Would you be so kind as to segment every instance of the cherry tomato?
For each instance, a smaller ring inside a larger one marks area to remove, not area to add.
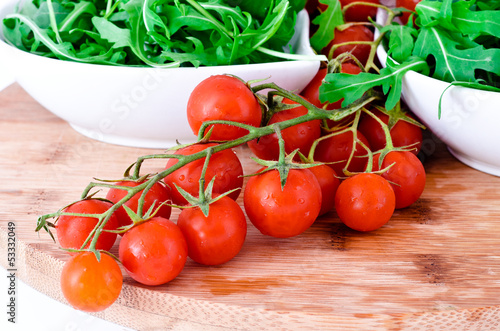
[[[225,196],[210,204],[208,216],[205,216],[199,207],[194,207],[185,209],[180,213],[177,224],[184,235],[188,248],[188,256],[195,261],[201,264],[208,265],[219,265],[227,262],[237,255],[240,251],[244,243],[246,237],[247,229],[246,217],[241,208],[235,201],[230,198]]]
[[[367,62],[371,48],[370,45],[360,44],[350,44],[337,47],[334,51],[332,56],[330,57],[330,51],[333,46],[349,42],[356,42],[360,41],[367,42],[373,41],[374,35],[370,29],[363,25],[353,25],[343,30],[335,30],[335,35],[333,40],[322,50],[322,54],[330,58],[335,58],[342,53],[351,52],[363,65]]]
[[[315,176],[320,186],[322,194],[322,198],[321,207],[319,214],[319,216],[323,215],[330,211],[334,208],[335,202],[335,195],[339,185],[340,185],[340,181],[335,172],[332,168],[325,164],[320,165],[308,168]]]
[[[74,308],[87,312],[99,312],[111,306],[118,298],[122,287],[123,277],[119,265],[113,258],[103,252],[100,256],[99,262],[93,252],[82,252],[71,257],[65,264],[62,271],[60,280],[62,293],[66,299]]]
[[[420,0],[396,0],[395,6],[398,7],[402,7],[414,12],[417,4],[422,1]],[[400,19],[401,19],[402,24],[406,25],[409,19],[409,17],[411,13],[407,12],[403,12],[403,13]]]
[[[154,203],[155,209],[164,202],[170,201],[170,190],[161,183],[157,181],[147,192],[144,200],[143,209],[143,213],[147,212]],[[116,188],[111,188],[106,195],[106,199],[110,200],[111,202],[116,203],[126,196],[127,192],[128,191]],[[122,206],[117,209],[115,214],[117,215],[119,227],[132,224],[132,221]],[[124,204],[135,212],[137,212],[138,204],[139,199],[143,191],[140,191],[127,201]],[[171,214],[171,206],[164,204],[157,212],[154,216],[160,216],[165,218],[169,218]],[[115,184],[119,186],[134,187],[139,185],[143,182],[126,181],[122,181]]]
[[[196,136],[203,122],[214,120],[224,120],[237,122],[257,127],[261,124],[262,116],[262,111],[259,102],[251,90],[242,81],[235,77],[227,75],[214,75],[204,80],[194,88],[188,100],[187,109],[187,116],[190,127]],[[211,140],[233,140],[243,136],[249,132],[246,130],[235,126],[216,124],[210,137]]]
[[[361,173],[348,178],[341,183],[337,191],[335,201],[335,207],[340,220],[351,229],[364,232],[376,230],[386,224],[392,216],[395,209],[395,195],[393,189],[386,179],[378,175],[370,173]]]
[[[422,130],[420,127],[400,119],[394,125],[390,130],[391,139],[395,147],[402,147],[411,146],[412,152],[416,155],[420,150],[423,141]],[[359,124],[358,128],[370,143],[370,147],[375,151],[382,149],[386,146],[386,138],[381,125],[374,118],[367,114],[363,114]],[[389,124],[389,116],[376,109],[370,110],[370,111],[383,121],[385,124]],[[412,118],[414,117],[408,116],[408,117]]]
[[[138,282],[145,285],[160,285],[168,282],[177,277],[184,267],[187,259],[188,250],[185,238],[177,225],[170,220],[160,217],[155,217],[135,227],[125,233],[120,242],[119,249],[119,258],[129,275]]]
[[[320,120],[314,120],[292,126],[281,131],[282,137],[285,143],[285,152],[290,153],[297,149],[303,154],[307,155],[314,141],[320,137],[321,133]],[[266,160],[278,160],[279,154],[278,136],[274,133],[248,142],[248,146],[257,157]],[[297,107],[283,110],[274,114],[270,119],[269,124],[281,122],[307,114],[307,109],[302,105]],[[282,102],[289,104],[296,104],[286,99]]]
[[[345,13],[344,12],[344,17],[346,22],[369,22],[369,18],[374,18],[377,12],[377,7],[373,6],[360,4],[361,5],[354,5],[347,9]],[[375,4],[379,4],[381,2],[378,0],[339,0],[342,8],[351,3],[358,2],[367,2]]]
[[[333,103],[322,103],[319,100],[319,89],[327,73],[328,68],[321,68],[312,80],[306,87],[301,94],[304,98],[316,106],[320,108],[324,107],[328,110],[340,109],[342,107],[341,105],[344,99],[343,98]],[[341,66],[341,72],[349,74],[358,74],[362,71],[360,67],[350,62],[344,62]],[[354,118],[354,113],[352,116],[348,116],[345,118],[337,122],[331,120],[327,120],[326,124],[328,128],[332,128],[336,126],[341,126],[344,124],[351,122]]]
[[[90,217],[61,215],[56,222],[56,231],[59,243],[62,248],[71,249],[80,249],[87,238],[94,229],[98,222],[98,218],[94,217]],[[106,201],[95,199],[86,199],[77,202],[65,208],[63,211],[68,213],[89,214],[102,214],[112,207],[112,204]],[[102,231],[97,241],[96,249],[109,251],[113,245],[117,237],[116,233]],[[104,228],[106,230],[116,230],[118,226],[118,221],[114,212],[107,222]],[[89,248],[90,242],[84,248]]]
[[[346,168],[347,162],[352,152],[354,143],[353,142],[353,131],[346,131],[346,132],[329,137],[319,142],[315,150],[314,159],[318,161],[326,163],[335,170],[336,173],[341,176],[344,174],[344,168]],[[367,152],[358,142],[355,146],[354,156],[346,170],[352,172],[362,172],[365,170],[368,161]],[[356,135],[358,139],[370,149],[370,145],[362,133],[358,131]]]
[[[321,189],[317,180],[312,172],[307,169],[290,169],[285,186],[281,188],[280,176],[278,170],[271,170],[261,174],[250,177],[247,183],[243,197],[244,199],[244,207],[248,217],[252,223],[262,234],[280,238],[284,238],[296,236],[304,232],[312,225],[319,214],[322,200]]]
[[[305,88],[301,93],[303,97],[317,107],[321,108],[326,105],[326,109],[330,110],[337,109],[341,108],[342,99],[336,102],[330,104],[319,102],[319,88],[323,82],[323,80],[328,72],[328,68],[321,68],[318,72],[308,85]],[[360,67],[350,62],[344,62],[341,67],[341,72],[351,74],[358,74],[362,71]]]
[[[395,208],[399,209],[407,207],[414,203],[421,195],[425,188],[426,176],[424,167],[420,160],[413,153],[404,151],[392,151],[385,156],[381,167],[383,169],[393,164],[388,170],[380,175],[387,180],[391,184],[395,194],[396,201]],[[380,154],[375,154],[373,161],[375,171],[380,169],[378,166],[379,158]]]
[[[218,194],[224,193],[233,189],[238,189],[227,196],[235,200],[239,197],[243,183],[243,169],[240,160],[234,151],[230,149],[226,149],[212,155],[206,173],[205,184],[206,186],[215,175],[216,177],[213,188],[213,193]],[[164,178],[165,184],[171,188],[171,198],[174,204],[179,205],[185,205],[187,202],[173,185],[176,184],[194,196],[198,196],[199,190],[199,183],[205,158],[191,162],[170,174]],[[174,154],[187,155],[191,155],[212,146],[216,146],[215,142],[206,144],[196,144],[177,150]],[[166,168],[173,166],[178,162],[176,158],[170,158],[167,163]]]

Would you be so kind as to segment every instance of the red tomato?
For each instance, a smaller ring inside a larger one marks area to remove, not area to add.
[[[303,97],[317,107],[321,108],[327,104],[326,109],[330,110],[337,109],[341,108],[342,99],[336,102],[330,104],[324,103],[319,102],[319,89],[327,73],[327,68],[321,68],[315,76],[311,81],[301,93]],[[358,74],[362,71],[360,67],[350,62],[346,62],[342,64],[341,71],[343,73],[354,74]]]
[[[307,155],[314,141],[320,137],[321,133],[320,120],[314,120],[292,126],[281,131],[282,137],[285,143],[285,152],[289,154],[296,149],[299,149],[302,154]],[[267,160],[278,160],[279,154],[278,136],[274,133],[248,142],[248,145],[252,152],[259,158]],[[275,113],[270,119],[269,124],[281,122],[307,114],[308,110],[302,105],[297,107],[288,109]],[[292,101],[285,99],[283,103],[294,104]]]
[[[371,49],[370,45],[358,44],[352,44],[339,46],[334,51],[332,56],[330,58],[330,51],[333,46],[349,42],[356,42],[360,41],[367,42],[373,41],[374,35],[370,29],[363,25],[353,25],[343,30],[335,30],[335,35],[333,40],[322,50],[322,54],[326,55],[330,59],[332,59],[343,53],[350,52],[364,65],[367,61]]]
[[[414,203],[421,195],[425,188],[426,176],[424,167],[420,160],[413,153],[404,151],[392,151],[385,156],[381,168],[384,169],[393,163],[393,166],[380,175],[384,178],[391,184],[395,194],[396,202],[395,208],[399,209],[407,207]],[[380,154],[376,154],[374,157],[374,171],[379,170],[378,164]]]
[[[183,210],[180,214],[177,223],[186,240],[188,248],[188,256],[195,261],[201,264],[208,265],[219,265],[227,262],[237,255],[240,251],[244,243],[246,237],[247,229],[246,217],[241,208],[235,201],[225,196],[213,203],[209,207],[209,213],[207,218],[199,207],[188,208]]]
[[[322,201],[319,216],[323,215],[330,211],[334,208],[335,202],[335,195],[339,185],[340,185],[340,181],[335,172],[332,168],[325,164],[324,164],[309,168],[308,168],[315,176],[320,186],[322,194]]]
[[[271,170],[261,174],[250,177],[247,183],[244,194],[244,207],[248,217],[252,223],[262,234],[280,238],[284,238],[296,236],[302,233],[310,227],[318,216],[320,211],[322,198],[319,184],[313,173],[307,169],[290,169],[284,189],[281,188],[280,176],[278,170]]]
[[[390,133],[394,147],[401,147],[410,146],[413,148],[412,152],[416,155],[420,150],[423,140],[421,128],[404,120],[398,120],[394,126],[390,129]],[[382,149],[386,146],[386,138],[381,125],[374,118],[367,114],[363,114],[359,124],[358,128],[370,143],[370,147],[375,151]],[[374,108],[371,112],[372,112],[386,124],[389,122],[389,116]]]
[[[203,122],[214,120],[222,120],[233,121],[257,127],[261,124],[262,116],[262,111],[259,102],[251,90],[242,81],[235,77],[227,75],[215,75],[204,80],[194,88],[189,98],[187,106],[187,116],[189,124],[196,136]],[[210,138],[212,140],[233,140],[248,134],[247,130],[235,126],[216,124]]]
[[[335,170],[336,173],[342,176],[348,160],[353,150],[353,135],[352,131],[346,131],[346,132],[327,138],[319,142],[316,148],[314,158],[315,160],[326,163]],[[368,161],[367,152],[358,142],[355,147],[354,155],[347,169],[351,172],[362,172],[365,170]],[[357,138],[364,143],[369,148],[370,146],[368,142],[361,132],[357,131]]]
[[[133,279],[142,284],[149,285],[158,285],[166,283],[177,277],[183,269],[187,259],[188,248],[184,237],[178,226],[170,220],[160,217],[154,217],[148,221],[137,226],[126,232],[120,241],[119,250],[119,258],[128,273]]]
[[[143,213],[147,212],[154,203],[155,209],[162,203],[169,201],[170,197],[169,189],[159,182],[156,182],[148,191],[145,197],[143,208]],[[111,188],[106,195],[106,199],[110,200],[111,202],[116,203],[126,196],[128,191],[116,188]],[[132,224],[132,221],[123,207],[119,207],[115,214],[117,215],[119,227]],[[143,190],[142,190],[127,201],[124,204],[135,212],[137,212],[138,202]],[[171,206],[164,204],[154,216],[160,216],[165,218],[169,218],[171,214]],[[117,185],[127,187],[135,187],[143,182],[123,181],[115,184]]]
[[[94,229],[98,222],[98,218],[93,217],[73,216],[61,215],[56,222],[56,231],[59,243],[62,248],[71,249],[80,249],[88,236]],[[87,214],[102,214],[112,207],[112,203],[96,199],[86,199],[77,202],[65,208],[64,212],[70,213]],[[109,251],[117,238],[117,234],[103,231],[97,240],[96,249]],[[116,230],[118,226],[118,221],[114,212],[110,217],[104,228],[106,230]],[[90,242],[84,248],[89,248]]]
[[[206,173],[206,186],[215,175],[216,177],[213,188],[213,194],[222,194],[233,189],[238,189],[227,196],[235,200],[239,197],[243,183],[243,169],[240,160],[234,151],[230,149],[226,149],[212,155]],[[184,205],[188,203],[175,187],[174,183],[185,190],[193,196],[198,196],[199,192],[199,183],[205,158],[191,162],[170,174],[164,178],[165,184],[171,188],[171,198],[174,204],[179,205]],[[177,150],[174,154],[191,155],[212,146],[216,146],[215,142],[207,144],[196,144]],[[176,158],[170,158],[167,163],[166,168],[173,166],[178,162]]]
[[[64,265],[61,275],[61,289],[63,294],[66,299],[74,308],[87,312],[99,312],[111,306],[117,299],[121,291],[123,279],[120,267],[114,259],[103,252],[99,262],[93,252],[82,252],[73,256]]]
[[[396,0],[395,6],[398,7],[402,7],[414,12],[417,4],[422,1],[420,0]],[[411,13],[407,12],[403,12],[403,13],[400,19],[401,19],[402,24],[406,25],[408,21],[409,17]]]
[[[376,230],[386,224],[392,216],[395,209],[395,194],[390,184],[385,179],[378,175],[370,173],[360,173],[343,181],[340,185],[337,191],[335,201],[335,207],[340,220],[351,229],[364,232]]]
[[[369,22],[369,18],[374,18],[377,12],[377,7],[368,5],[364,5],[360,4],[361,5],[354,5],[347,9],[345,13],[344,12],[344,17],[346,22]],[[375,4],[379,4],[381,2],[378,0],[339,0],[341,4],[342,8],[351,3],[358,2],[367,2]]]

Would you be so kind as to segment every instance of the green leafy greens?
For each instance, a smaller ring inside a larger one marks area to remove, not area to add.
[[[80,62],[101,64],[164,67],[193,66],[209,66],[272,62],[287,59],[296,59],[299,55],[283,51],[293,36],[297,13],[303,1],[269,0],[266,11],[257,14],[251,7],[247,12],[234,5],[234,0],[207,0],[203,1],[187,0],[30,0],[18,5],[16,12],[5,17],[3,21],[3,30],[6,41],[19,49],[43,56]]]
[[[500,91],[500,2],[496,0],[423,0],[416,7],[416,27],[411,19],[405,26],[391,20],[386,26],[377,26],[384,39],[383,41],[388,53],[387,66],[378,73],[363,73],[354,76],[338,73],[329,73],[320,89],[320,101],[333,103],[343,98],[344,107],[374,88],[380,88],[387,97],[385,107],[390,110],[395,106],[400,97],[403,74],[410,69],[454,85],[465,86],[486,90]],[[332,3],[336,0],[320,0]]]

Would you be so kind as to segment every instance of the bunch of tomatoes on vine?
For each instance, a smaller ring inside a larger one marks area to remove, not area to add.
[[[247,232],[247,220],[265,236],[280,238],[297,237],[312,226],[318,217],[330,213],[351,229],[365,232],[377,230],[389,221],[395,210],[411,206],[422,194],[425,184],[425,169],[417,156],[422,142],[422,126],[401,103],[389,110],[383,108],[383,93],[374,89],[352,104],[342,108],[341,102],[320,102],[319,89],[327,73],[342,72],[354,75],[364,71],[376,70],[373,33],[368,21],[377,7],[363,1],[354,22],[349,22],[348,10],[354,10],[356,3],[345,7],[346,25],[322,52],[328,57],[328,63],[323,63],[316,76],[299,95],[264,80],[246,82],[232,75],[215,75],[204,80],[191,92],[187,107],[188,122],[197,138],[197,143],[173,147],[165,153],[141,156],[127,168],[120,180],[94,180],[84,190],[81,199],[38,219],[37,230],[45,229],[55,239],[50,229],[55,229],[58,244],[72,256],[65,264],[61,277],[62,292],[72,306],[83,311],[93,312],[107,309],[119,296],[124,279],[119,263],[130,277],[141,284],[153,286],[168,283],[181,273],[188,258],[202,265],[221,265],[235,257],[243,247]],[[261,168],[255,173],[246,175],[234,147],[248,148]],[[141,174],[142,163],[152,159],[165,159],[165,168],[155,173]],[[177,219],[171,220],[172,208],[180,209]],[[118,240],[118,256],[109,252]],[[315,5],[310,13],[323,10],[320,3]],[[351,29],[362,31],[362,37],[355,33]],[[242,195],[242,206],[235,201]]]

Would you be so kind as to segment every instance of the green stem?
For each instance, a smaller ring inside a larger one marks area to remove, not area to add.
[[[218,29],[225,33],[229,38],[233,38],[233,36],[232,32],[228,30],[212,15],[196,1],[194,0],[186,0],[187,2],[201,14],[211,21],[212,21],[212,23],[216,25]]]
[[[360,1],[356,1],[352,2],[343,6],[342,10],[345,16],[345,12],[350,8],[356,6],[362,6],[360,5],[374,7],[383,9],[389,12],[392,12],[392,10],[388,7],[379,3],[368,2]]]
[[[112,4],[112,0],[108,0],[106,12],[104,16],[105,19],[108,19],[116,9],[121,2],[121,0],[117,0],[111,7],[110,4],[111,2]]]
[[[206,159],[204,168],[206,168],[209,157],[217,152],[239,146],[252,140],[274,133],[280,134],[283,129],[305,122],[318,119],[322,120],[329,119],[337,121],[360,109],[365,104],[376,98],[369,93],[351,106],[337,110],[327,110],[317,107],[298,95],[281,88],[273,83],[266,83],[251,88],[254,93],[265,90],[272,90],[268,93],[271,99],[276,95],[281,96],[306,107],[308,111],[306,115],[265,126],[257,127],[226,121],[212,121],[203,123],[198,137],[200,142],[205,141],[203,136],[205,129],[214,124],[229,124],[249,130],[247,134],[237,139],[223,142],[202,151],[188,155],[183,155],[170,153],[141,156],[127,169],[126,174],[133,168],[133,174],[129,177],[132,181],[140,179],[141,166],[145,160],[154,159],[176,158],[178,162],[166,169],[149,178],[145,177],[144,182],[134,187],[123,188],[112,184],[92,182],[87,185],[82,194],[82,199],[87,198],[91,190],[96,187],[117,188],[124,189],[128,192],[122,199],[115,203],[104,213],[97,215],[83,215],[89,217],[97,217],[99,222],[83,243],[81,250],[90,242],[88,250],[96,251],[96,243],[110,217],[115,211],[139,192],[143,191],[139,200],[137,214],[142,218],[142,211],[145,197],[149,189],[156,183],[175,171],[189,163],[205,157]],[[60,212],[55,214],[51,214],[40,217],[38,227],[40,228],[45,226],[47,218],[60,216]],[[204,185],[203,178],[200,182],[200,194],[204,193]],[[268,100],[273,104],[273,100]]]
[[[49,11],[50,25],[56,36],[56,39],[59,44],[62,44],[63,42],[60,36],[58,28],[57,23],[55,16],[52,0],[47,0],[48,9]]]

